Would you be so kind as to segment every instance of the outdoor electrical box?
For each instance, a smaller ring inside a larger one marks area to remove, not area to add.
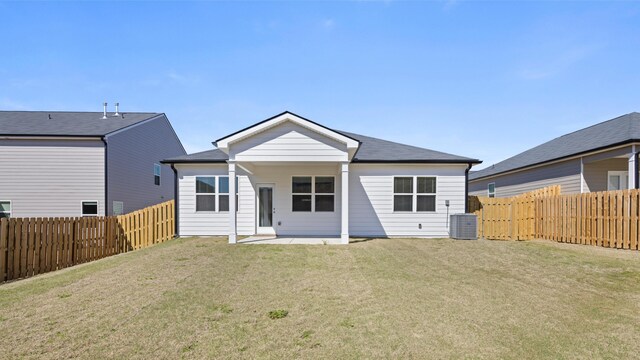
[[[450,216],[450,234],[451,238],[455,239],[468,240],[477,240],[477,216],[474,214],[454,214]]]

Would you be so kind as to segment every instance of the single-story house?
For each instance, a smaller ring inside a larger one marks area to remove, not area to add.
[[[0,111],[0,217],[69,217],[115,215],[129,212],[172,199],[174,195],[174,176],[169,166],[160,164],[162,159],[187,154],[164,113],[107,112],[105,104],[104,112],[12,111]]]
[[[634,112],[564,135],[481,170],[472,172],[469,177],[470,194],[493,197],[505,197],[512,196],[551,185],[561,185],[561,191],[566,194],[639,188],[638,152],[640,151],[640,113]]]
[[[381,236],[448,237],[448,214],[464,213],[467,199],[466,174],[479,160],[331,129],[290,112],[285,112],[218,139],[214,144],[217,148],[203,152],[169,158],[165,162],[174,168],[177,179],[177,233],[181,236],[214,235],[228,235],[230,243],[235,243],[238,235],[283,235],[340,237],[342,243],[348,243],[350,236]]]

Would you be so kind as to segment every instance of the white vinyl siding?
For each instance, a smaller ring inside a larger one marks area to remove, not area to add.
[[[286,161],[309,161],[313,162],[334,161],[347,161],[346,145],[291,122],[286,122],[266,130],[251,137],[232,144],[230,148],[230,158],[240,161],[265,161],[269,162]]]
[[[293,212],[291,208],[292,196],[292,186],[291,182],[293,176],[330,176],[338,178],[338,165],[305,165],[285,166],[256,166],[252,168],[252,175],[246,173],[240,168],[237,172],[239,193],[238,197],[237,230],[239,235],[252,235],[256,233],[256,184],[274,184],[274,205],[276,211],[273,215],[274,229],[278,235],[315,235],[336,236],[340,234],[341,207],[340,196],[334,195],[334,212]],[[229,221],[229,212],[211,213],[196,213],[195,208],[195,177],[205,175],[214,176],[218,175],[227,176],[228,172],[228,165],[224,164],[197,164],[177,164],[179,192],[178,200],[179,210],[179,236],[202,235],[228,235]],[[335,194],[340,194],[340,185],[338,180],[334,186]]]
[[[350,164],[350,177],[349,229],[351,237],[364,236],[383,236],[396,237],[401,236],[424,237],[448,237],[446,200],[450,201],[449,214],[464,213],[465,197],[465,173],[466,165],[440,165],[418,164],[414,165],[374,164]],[[395,176],[437,177],[436,192],[436,207],[435,212],[394,212],[393,202],[394,180]]]
[[[12,217],[81,217],[81,202],[88,199],[98,199],[98,215],[104,215],[105,180],[104,175],[104,144],[99,140],[6,140],[0,140],[0,199],[10,199],[12,203]]]

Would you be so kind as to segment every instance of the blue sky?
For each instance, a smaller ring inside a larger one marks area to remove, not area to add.
[[[120,102],[122,111],[166,112],[189,152],[210,149],[210,141],[287,109],[333,128],[482,159],[484,167],[552,138],[619,115],[640,110],[640,2],[466,2],[462,1],[422,2],[201,2],[109,2],[0,2],[0,41],[0,110],[67,110],[100,111],[102,101]]]

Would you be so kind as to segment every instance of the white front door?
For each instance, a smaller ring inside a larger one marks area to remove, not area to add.
[[[275,209],[273,200],[274,198],[274,184],[258,184],[257,197],[257,234],[268,234],[270,235],[275,234],[275,230],[273,222],[273,216]]]
[[[629,189],[628,185],[629,177],[627,171],[608,171],[608,191],[621,190]]]

